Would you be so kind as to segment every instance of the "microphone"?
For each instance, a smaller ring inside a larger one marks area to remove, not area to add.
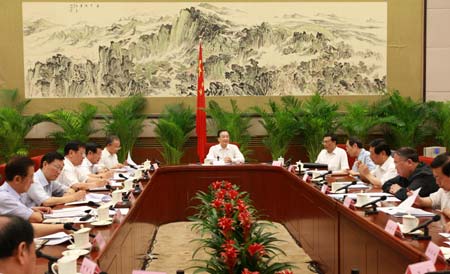
[[[65,230],[77,231],[80,229],[75,228],[73,225],[73,223],[65,223],[63,226]],[[97,236],[94,234],[89,233],[89,235],[90,237],[94,238]],[[91,215],[90,215],[91,217],[93,216]],[[89,216],[88,220],[90,218]],[[81,218],[80,219],[81,221]]]
[[[107,190],[111,190],[112,188],[110,184],[106,184],[105,187]]]
[[[333,173],[332,172],[330,169],[329,171],[328,171],[325,173],[314,178],[313,179],[321,178],[325,179],[325,176]]]
[[[138,169],[135,165],[129,164],[127,165],[132,168],[137,170]]]
[[[289,167],[291,164],[292,159],[290,157],[289,159],[285,161],[284,165],[285,167]]]
[[[348,194],[348,189],[351,185],[355,185],[357,182],[355,181],[350,182],[352,183],[346,184],[346,185],[341,187],[336,190],[335,191],[336,194],[337,192],[344,189],[346,194],[347,192]]]
[[[52,264],[56,262],[59,258],[48,255],[41,252],[40,249],[43,247],[41,246],[40,248],[35,250],[36,257],[40,258],[44,258],[48,260],[48,270],[44,273],[47,274],[51,274],[53,273],[52,268]]]
[[[118,176],[126,180],[129,178],[127,177],[121,173],[120,172]]]
[[[365,213],[367,215],[377,214],[378,213],[377,208],[376,202],[377,204],[377,202],[386,200],[387,198],[386,196],[382,196],[378,198],[361,206],[361,208],[368,207],[366,206],[372,205],[372,209],[370,210],[366,210]]]
[[[429,225],[434,222],[438,221],[442,218],[441,217],[440,215],[434,215],[432,218],[419,225],[415,228],[408,232],[410,233],[423,228],[424,230],[424,234],[422,235],[414,235],[413,238],[419,240],[430,240],[431,238],[431,236],[429,234],[429,230],[428,225]]]
[[[367,207],[367,206],[376,204],[377,202],[386,200],[387,198],[386,196],[383,196],[379,197],[379,198],[365,204],[360,207],[362,208]]]

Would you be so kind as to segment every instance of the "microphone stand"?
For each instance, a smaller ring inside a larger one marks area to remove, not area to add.
[[[59,258],[54,257],[43,253],[40,251],[40,248],[35,251],[37,257],[44,258],[48,260],[48,270],[44,273],[47,274],[52,274],[52,264],[56,262]]]
[[[345,185],[345,186],[339,188],[334,192],[337,193],[339,191],[344,189],[346,194],[348,193],[348,189],[351,185],[355,185],[356,183],[356,181],[354,181],[350,183]]]
[[[429,230],[428,225],[423,228],[423,233],[424,231],[423,235],[413,235],[412,239],[413,238],[415,240],[431,240],[431,236],[429,234]]]
[[[381,196],[380,198],[370,202],[362,206],[362,208],[363,208],[369,205],[372,205],[372,209],[366,210],[365,211],[365,215],[369,215],[378,214],[377,207],[376,203],[386,200],[386,196]]]

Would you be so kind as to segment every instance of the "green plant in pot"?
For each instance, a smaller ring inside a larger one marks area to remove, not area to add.
[[[306,151],[310,162],[315,161],[319,153],[323,147],[322,145],[323,137],[326,133],[334,133],[337,127],[337,114],[338,104],[331,103],[317,93],[316,93],[303,103],[296,115],[298,123],[297,126],[300,129]]]
[[[88,142],[90,135],[98,131],[92,126],[92,122],[97,112],[97,107],[93,105],[81,102],[79,111],[75,111],[60,109],[51,112],[46,115],[51,121],[61,127],[62,130],[53,131],[49,135],[49,137],[53,137],[58,147],[58,151],[62,152],[65,145],[70,141],[77,140],[84,143]]]
[[[215,130],[225,129],[229,132],[231,141],[238,143],[240,147],[240,150],[246,158],[249,153],[248,145],[251,137],[248,130],[250,126],[250,117],[245,117],[243,112],[238,108],[236,100],[230,100],[231,107],[231,111],[227,111],[223,108],[216,102],[217,101],[212,100],[208,102],[208,107],[207,112],[212,118]]]
[[[195,115],[193,111],[190,107],[186,107],[183,103],[178,104],[167,105],[157,122],[156,121],[152,122],[156,126],[155,130],[158,140],[163,147],[162,154],[166,164],[173,165],[180,164],[181,159],[184,154],[184,146],[191,132],[195,127]]]
[[[386,138],[393,148],[398,148],[403,146],[407,146],[415,148],[419,145],[422,144],[425,139],[433,134],[432,123],[430,117],[430,110],[427,105],[420,102],[415,102],[409,97],[402,97],[398,91],[393,91],[385,98],[374,105],[374,113],[379,117],[389,118],[390,122],[385,125],[384,129]]]
[[[16,155],[28,155],[28,147],[25,143],[25,137],[36,124],[46,121],[47,118],[43,115],[39,114],[29,115],[24,115],[23,112],[26,106],[29,104],[30,100],[27,100],[16,102],[17,98],[17,90],[8,90],[4,92],[6,93],[0,92],[9,99],[11,103],[7,106],[0,107],[0,162],[7,162],[12,157]]]
[[[106,115],[103,115],[105,122],[105,133],[108,135],[115,135],[119,137],[121,144],[121,150],[119,150],[118,155],[119,162],[123,162],[126,158],[128,153],[132,151],[135,143],[140,135],[143,131],[143,126],[146,116],[143,112],[146,105],[146,101],[144,97],[140,95],[135,95],[124,100],[114,106],[110,105],[106,105],[111,114],[110,116]]]
[[[284,157],[287,151],[290,142],[298,132],[298,123],[293,114],[293,110],[299,105],[299,101],[291,96],[281,97],[281,104],[278,104],[270,99],[268,105],[270,112],[267,111],[257,106],[252,108],[256,113],[260,115],[262,120],[259,121],[265,129],[267,133],[267,136],[263,138],[263,143],[269,150],[273,159],[277,159],[279,157]]]

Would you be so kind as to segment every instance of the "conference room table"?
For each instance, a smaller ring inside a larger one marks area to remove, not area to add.
[[[211,183],[217,180],[227,180],[249,193],[256,209],[268,220],[282,223],[296,241],[313,260],[317,262],[324,273],[337,273],[348,274],[353,269],[358,269],[362,273],[377,273],[381,274],[404,273],[409,264],[426,261],[425,251],[429,241],[423,240],[414,240],[409,236],[401,238],[389,234],[383,229],[389,219],[400,222],[401,218],[396,218],[381,212],[377,214],[366,216],[362,210],[345,207],[341,202],[321,192],[315,184],[303,182],[299,176],[283,168],[264,164],[250,164],[226,166],[202,166],[198,165],[170,166],[159,168],[154,174],[123,221],[106,227],[94,227],[93,234],[102,233],[107,242],[105,248],[100,251],[92,251],[89,256],[99,264],[100,268],[110,274],[118,274],[131,273],[133,269],[145,269],[149,253],[159,225],[179,221],[186,221],[188,216],[194,215],[193,205],[197,202],[192,199],[199,190],[206,191]],[[445,246],[446,239],[438,235],[442,230],[441,222],[430,224],[430,233],[433,242],[440,246]],[[64,245],[43,247],[42,252],[58,257],[65,248]],[[43,273],[47,269],[46,260],[38,259],[35,273]],[[439,258],[436,264],[438,270],[450,269],[444,260]],[[349,180],[345,177],[336,177],[332,180]]]

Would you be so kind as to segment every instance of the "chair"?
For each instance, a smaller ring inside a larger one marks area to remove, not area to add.
[[[348,164],[349,162],[349,168],[351,169],[353,165],[356,160],[356,157],[350,157],[347,152],[346,148],[346,144],[337,144],[337,147],[341,148],[345,150],[347,154]]]
[[[1,164],[0,167],[0,186],[2,185],[5,180],[5,172],[6,162],[5,164]]]
[[[432,162],[434,159],[435,158],[424,156],[419,156],[419,162],[422,162],[429,166],[430,166]]]

